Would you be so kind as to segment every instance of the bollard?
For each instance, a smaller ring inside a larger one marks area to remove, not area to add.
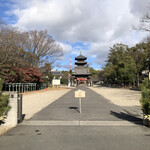
[[[17,101],[18,105],[17,105],[18,107],[17,111],[17,115],[18,123],[21,123],[22,121],[22,94],[18,94]]]

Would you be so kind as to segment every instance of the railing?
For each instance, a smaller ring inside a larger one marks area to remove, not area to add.
[[[3,87],[3,91],[15,92],[22,93],[30,91],[40,90],[48,87],[46,83],[36,84],[38,83],[4,83]]]

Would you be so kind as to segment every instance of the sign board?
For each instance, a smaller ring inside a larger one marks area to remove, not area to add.
[[[60,79],[53,79],[52,81],[52,85],[60,85]]]
[[[79,91],[75,91],[75,98],[84,98],[85,96],[85,91],[81,90],[77,90]]]

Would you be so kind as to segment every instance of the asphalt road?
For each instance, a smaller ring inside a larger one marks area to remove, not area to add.
[[[125,112],[122,108],[115,105],[109,102],[108,100],[85,87],[79,86],[78,88],[74,89],[38,113],[29,120],[23,122],[19,125],[4,135],[0,137],[0,150],[39,150],[43,149],[54,150],[127,150],[150,150],[150,129],[141,125],[142,121],[141,116],[134,116]],[[74,99],[74,92],[79,89],[79,88],[86,91],[86,98],[82,100],[82,112],[80,115],[78,107],[78,99]]]

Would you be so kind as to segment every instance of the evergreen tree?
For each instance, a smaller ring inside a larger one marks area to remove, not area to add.
[[[142,108],[144,114],[146,115],[150,115],[150,81],[147,80],[149,79],[145,79],[143,84],[141,84],[142,97],[141,97],[140,101]]]
[[[107,63],[105,68],[104,69],[104,76],[106,76],[107,80],[108,83],[115,84],[121,84],[128,85],[132,84],[135,80],[135,76],[136,68],[134,60],[128,51],[128,46],[123,44],[116,44],[111,48],[110,49],[110,54],[109,52]]]
[[[143,79],[142,75],[142,71],[146,69],[145,67],[145,63],[144,65],[146,58],[146,53],[147,49],[146,51],[147,47],[146,49],[147,46],[146,45],[148,44],[144,43],[138,43],[140,44],[136,44],[134,47],[130,48],[129,52],[132,57],[134,60],[136,68],[136,84],[139,88],[140,81],[144,80]]]

